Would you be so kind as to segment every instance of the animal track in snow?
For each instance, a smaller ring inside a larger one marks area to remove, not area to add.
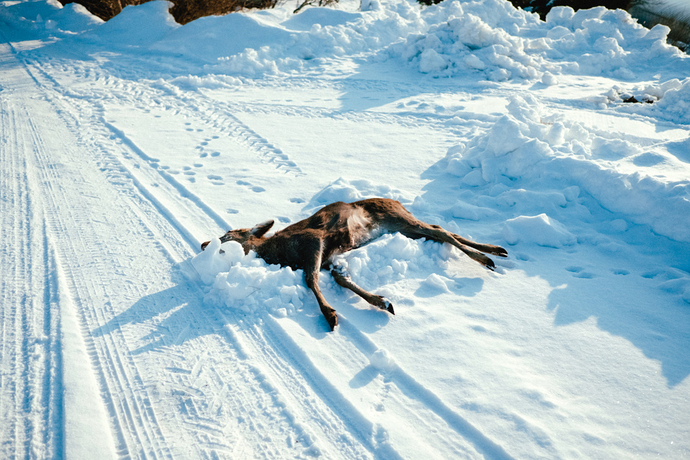
[[[586,271],[585,272],[583,267],[575,266],[569,266],[571,267],[566,267],[567,272],[571,272],[574,277],[585,279],[591,279],[595,277],[596,276],[595,274],[591,272]]]
[[[253,192],[260,193],[265,191],[265,188],[259,186],[255,186],[247,181],[239,180],[235,183],[238,185],[245,186],[251,189]]]
[[[225,183],[222,176],[216,175],[208,175],[207,177],[214,185],[218,185],[220,186],[225,184]]]

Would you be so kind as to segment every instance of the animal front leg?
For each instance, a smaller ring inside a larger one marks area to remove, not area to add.
[[[314,256],[307,261],[304,266],[305,280],[307,286],[314,294],[321,311],[328,323],[332,332],[337,324],[337,318],[336,311],[327,302],[321,292],[318,284],[319,274],[322,258],[322,242],[319,240],[313,242],[313,248],[310,252]]]
[[[341,271],[335,268],[331,268],[331,273],[336,283],[345,288],[350,290],[362,298],[370,304],[390,312],[391,314],[395,314],[392,303],[383,297],[378,295],[373,294],[363,289],[354,283],[349,277],[344,275]]]
[[[309,273],[305,272],[305,281],[307,285],[313,292],[319,305],[321,311],[329,325],[332,332],[337,324],[337,316],[336,312],[327,302],[322,294],[318,285],[318,269],[314,272]]]

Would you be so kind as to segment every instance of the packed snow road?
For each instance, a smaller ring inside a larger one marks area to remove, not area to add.
[[[189,261],[200,245],[195,235],[216,235],[214,224],[229,226],[223,219],[171,175],[161,171],[156,162],[87,101],[69,100],[64,89],[40,62],[18,60],[11,43],[3,49],[3,190],[14,192],[3,203],[3,219],[8,219],[4,253],[14,257],[3,259],[3,315],[3,350],[14,356],[2,402],[13,401],[2,414],[13,426],[3,430],[3,447],[9,456],[104,458],[118,456],[169,457],[180,458],[216,456],[267,458],[322,454],[329,458],[395,458],[401,455],[389,444],[387,429],[373,422],[329,381],[340,365],[364,369],[361,379],[374,379],[376,371],[367,369],[368,357],[378,347],[344,319],[340,339],[329,339],[321,327],[317,309],[308,313],[311,332],[319,339],[339,343],[337,357],[324,348],[322,357],[331,368],[319,369],[290,335],[294,332],[267,316],[261,327],[203,304],[203,292],[192,278]],[[496,458],[509,458],[502,449],[403,371],[397,370],[400,388],[389,395],[388,410],[414,417],[401,435],[400,444],[429,442],[441,452],[485,452]],[[276,151],[246,126],[231,117],[202,121],[220,124],[217,133],[231,132],[235,141],[246,146],[269,172],[286,164]],[[365,407],[392,390],[380,381]],[[298,177],[304,174],[292,164],[287,164],[288,173]],[[425,431],[412,422],[424,419]],[[145,94],[133,94],[140,104]],[[188,103],[182,109],[193,112]]]
[[[9,456],[91,458],[130,456],[182,458],[216,456],[267,458],[322,454],[329,458],[395,458],[401,455],[389,444],[387,430],[369,419],[329,382],[331,369],[319,370],[286,330],[269,316],[262,328],[244,326],[242,320],[203,304],[203,291],[185,276],[191,275],[189,261],[200,245],[195,235],[216,235],[214,224],[230,227],[223,219],[171,175],[160,171],[155,160],[104,117],[97,104],[66,98],[66,90],[40,62],[18,60],[10,43],[3,45],[3,190],[14,192],[3,201],[4,243],[3,288],[3,326],[3,351],[14,356],[3,389],[3,418],[12,424],[3,430],[3,448]],[[405,443],[430,442],[443,451],[487,452],[498,458],[507,458],[505,451],[439,401],[438,397],[400,370],[401,386],[388,408],[426,421],[428,433],[410,425],[400,434]],[[304,175],[241,122],[230,117],[202,121],[221,124],[215,133],[229,132],[271,171],[284,166],[294,176]],[[338,351],[337,359],[365,371],[369,355],[378,348],[343,319],[343,339],[354,344]],[[321,329],[314,309],[311,328]],[[386,388],[381,381],[371,399]],[[131,96],[142,104],[146,93]],[[375,378],[375,371],[367,371],[362,378]],[[183,103],[183,110],[196,111]]]
[[[547,23],[497,0],[484,2],[447,2],[425,9],[404,1],[341,3],[341,9],[308,9],[294,17],[288,8],[200,20],[181,27],[172,22],[163,1],[132,7],[104,25],[74,4],[61,8],[53,2],[4,2],[0,7],[0,293],[0,458],[488,458],[687,458],[690,454],[690,264],[690,175],[687,58],[664,44],[663,30],[642,30],[620,11],[558,9]],[[397,316],[372,308],[322,275],[321,288],[340,316],[339,326],[331,333],[299,271],[268,265],[229,242],[222,253],[198,250],[202,241],[273,218],[278,229],[302,219],[329,202],[374,197],[399,199],[418,217],[478,241],[502,245],[510,252],[491,273],[450,247],[391,234],[337,259],[359,285],[393,301]],[[653,104],[622,104],[628,95],[655,100]]]

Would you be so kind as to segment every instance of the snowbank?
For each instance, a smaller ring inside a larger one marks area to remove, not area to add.
[[[576,11],[568,7],[558,7],[551,10],[544,22],[540,21],[537,15],[513,8],[510,3],[499,0],[482,2],[444,2],[422,11],[421,16],[429,30],[413,35],[400,43],[393,44],[387,51],[393,56],[398,56],[408,61],[422,72],[440,76],[449,76],[469,72],[479,73],[491,80],[500,81],[516,78],[535,80],[540,79],[550,86],[556,83],[554,76],[562,73],[586,75],[603,75],[632,80],[641,69],[653,70],[680,56],[680,51],[666,44],[666,37],[669,31],[665,26],[658,26],[650,31],[638,24],[623,10],[610,11],[602,7]]]
[[[77,3],[71,3],[64,6],[55,0],[32,2],[6,2],[0,9],[0,19],[16,28],[23,29],[43,37],[55,36],[60,37],[67,37],[79,34],[104,24],[102,20],[91,14],[81,5]]]
[[[602,7],[574,12],[570,7],[558,7],[550,10],[545,22],[539,20],[538,15],[516,9],[506,0],[493,0],[482,2],[448,1],[423,9],[413,0],[366,2],[358,12],[327,8],[308,8],[295,16],[282,9],[204,17],[180,27],[168,12],[169,2],[159,1],[126,7],[121,14],[82,37],[87,40],[119,46],[139,46],[204,63],[206,72],[254,75],[301,72],[322,64],[322,58],[329,56],[360,55],[374,61],[403,60],[420,72],[437,77],[472,73],[493,81],[516,79],[537,80],[549,85],[555,85],[559,74],[602,75],[628,80],[667,67],[683,56],[677,49],[666,44],[669,28],[659,25],[648,31],[622,10],[611,11]],[[64,7],[72,12],[68,18],[58,18],[59,3],[45,2],[45,19],[51,18],[47,28],[84,31],[100,22],[79,6]],[[39,22],[25,20],[27,27],[38,27]]]
[[[135,6],[127,6],[117,15],[89,33],[84,34],[84,38],[117,47],[124,46],[148,46],[162,39],[181,26],[174,21],[168,10],[173,3],[159,0]]]
[[[624,139],[607,137],[605,132],[598,132],[582,124],[548,112],[536,98],[527,95],[513,97],[506,114],[489,129],[466,144],[460,144],[449,149],[445,162],[446,173],[457,177],[463,186],[472,190],[472,194],[460,200],[452,210],[453,216],[475,220],[474,216],[502,215],[511,214],[515,217],[547,215],[565,222],[586,221],[600,207],[625,215],[631,222],[650,225],[654,231],[678,241],[690,242],[690,181],[667,181],[636,171],[628,173],[620,172],[619,162],[629,160],[641,162],[644,151],[635,143]],[[676,90],[669,89],[668,107],[676,107],[687,103],[675,95]],[[509,243],[517,238],[512,232],[503,232]],[[597,203],[588,203],[586,196],[592,196]]]

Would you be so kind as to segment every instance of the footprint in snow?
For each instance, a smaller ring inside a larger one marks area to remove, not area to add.
[[[256,193],[260,193],[265,191],[265,188],[259,186],[255,186],[254,185],[246,181],[240,180],[236,182],[238,186],[239,185],[248,187],[251,190]]]
[[[593,273],[586,271],[584,271],[583,267],[575,266],[569,266],[571,267],[566,267],[566,270],[572,273],[572,276],[579,278],[586,279],[591,279],[597,276]]]
[[[207,178],[208,179],[215,185],[224,185],[223,177],[218,175],[208,175]]]

